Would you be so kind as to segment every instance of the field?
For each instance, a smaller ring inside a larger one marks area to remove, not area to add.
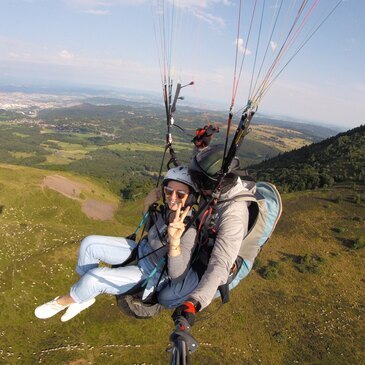
[[[273,237],[259,256],[254,270],[231,294],[231,302],[221,307],[218,299],[201,314],[192,332],[200,344],[198,351],[192,355],[195,364],[322,364],[362,364],[365,357],[365,287],[363,264],[365,257],[365,248],[356,248],[357,239],[365,236],[365,208],[363,203],[354,203],[353,188],[344,186],[326,190],[284,194],[284,212]],[[45,321],[34,318],[33,311],[36,306],[66,292],[77,278],[74,269],[79,239],[90,234],[99,234],[124,236],[133,232],[140,218],[142,201],[122,203],[95,180],[64,172],[56,173],[87,187],[81,191],[85,199],[95,197],[99,200],[120,205],[113,219],[108,221],[95,220],[82,213],[82,202],[41,186],[42,180],[51,172],[32,168],[1,164],[0,169],[0,235],[2,244],[0,251],[0,304],[0,364],[67,364],[71,365],[100,364],[166,364],[169,356],[165,351],[172,326],[169,310],[162,312],[158,317],[144,321],[127,317],[118,310],[113,297],[103,295],[98,297],[96,304],[69,322],[61,323],[58,316]],[[355,187],[358,193],[364,194],[363,187]]]
[[[298,131],[288,129],[269,125],[253,125],[250,137],[254,140],[274,147],[282,152],[288,151],[302,147],[311,143],[307,136],[302,133]]]

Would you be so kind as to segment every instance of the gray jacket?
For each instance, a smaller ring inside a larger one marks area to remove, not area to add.
[[[148,232],[148,240],[146,240],[139,246],[139,256],[142,257],[153,251],[157,250],[144,259],[144,266],[147,267],[148,271],[152,271],[156,266],[161,258],[165,257],[167,254],[167,246],[163,247],[167,242],[162,243],[159,237],[165,236],[167,230],[167,226],[159,213],[156,224],[151,227]],[[172,281],[179,281],[183,279],[187,271],[188,267],[195,244],[196,231],[195,227],[191,227],[181,238],[181,255],[174,257],[167,256],[167,266],[168,274]]]
[[[217,234],[212,253],[209,260],[208,266],[201,279],[196,289],[191,293],[190,297],[200,302],[202,309],[209,305],[217,291],[218,287],[226,283],[232,267],[238,254],[242,241],[248,230],[248,211],[247,202],[239,199],[238,196],[248,192],[244,184],[239,178],[236,185],[227,192],[221,195],[215,209],[218,214],[216,226]]]

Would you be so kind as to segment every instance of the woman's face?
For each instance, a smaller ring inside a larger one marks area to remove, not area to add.
[[[179,203],[181,203],[181,206],[184,207],[189,194],[189,187],[186,185],[180,182],[172,180],[168,182],[167,186],[164,187],[164,191],[166,199],[166,201],[168,205],[170,210],[176,211]]]

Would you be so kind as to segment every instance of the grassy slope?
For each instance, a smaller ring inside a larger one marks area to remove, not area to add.
[[[261,266],[265,267],[271,261],[281,262],[279,277],[274,280],[263,279],[259,274],[260,270],[254,271],[231,293],[231,302],[218,311],[219,301],[214,302],[200,317],[210,319],[197,322],[192,332],[202,345],[193,356],[195,364],[294,364],[360,364],[365,355],[364,308],[365,297],[363,271],[365,249],[353,250],[347,246],[349,240],[365,235],[364,223],[352,218],[365,216],[365,207],[345,200],[339,204],[332,202],[332,197],[339,192],[319,191],[285,195],[283,216],[272,239],[260,256]],[[88,234],[124,235],[130,233],[139,218],[140,202],[122,206],[114,222],[95,222],[82,215],[79,203],[50,190],[42,191],[38,185],[47,172],[37,169],[0,165],[0,204],[5,206],[0,217],[0,233],[2,245],[0,251],[0,305],[0,363],[13,364],[68,364],[81,358],[92,364],[166,364],[168,357],[164,351],[172,324],[167,310],[152,320],[142,321],[126,317],[117,310],[113,297],[100,296],[95,305],[68,323],[62,324],[57,316],[46,321],[37,320],[33,315],[34,307],[69,289],[76,276],[73,272],[77,253],[77,241]],[[320,274],[300,273],[294,263],[305,254],[316,254],[325,259]],[[109,194],[93,183],[94,193],[100,196]],[[92,185],[90,181],[73,176],[77,180]],[[342,228],[341,233],[335,233],[332,228]]]

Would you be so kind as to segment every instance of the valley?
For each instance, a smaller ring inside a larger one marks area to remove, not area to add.
[[[124,236],[131,234],[138,224],[145,194],[155,185],[164,148],[165,122],[160,106],[119,100],[104,106],[99,98],[81,104],[37,105],[33,108],[0,110],[0,301],[0,364],[65,364],[69,365],[104,364],[166,364],[169,356],[165,351],[173,325],[170,311],[166,310],[156,317],[145,321],[127,317],[117,308],[114,296],[100,295],[93,306],[68,323],[61,323],[58,316],[45,321],[37,319],[33,313],[35,307],[67,291],[78,277],[74,270],[79,241],[85,236],[93,234]],[[335,137],[333,130],[305,124],[275,121],[258,116],[240,154],[241,166],[249,166],[259,179],[274,182],[282,193],[284,212],[272,237],[258,257],[252,271],[231,294],[231,301],[223,307],[217,299],[201,315],[191,331],[201,345],[193,356],[195,364],[319,364],[361,364],[365,355],[365,296],[363,270],[365,255],[365,187],[363,179],[363,126]],[[177,119],[182,130],[174,128],[174,146],[182,163],[190,161],[194,131],[208,120],[221,128],[215,142],[224,142],[226,115],[211,111],[209,117],[196,110],[185,108]]]
[[[364,294],[363,265],[365,251],[354,247],[354,242],[365,235],[364,223],[365,207],[352,201],[353,192],[346,185],[320,191],[283,194],[284,213],[272,238],[259,256],[254,270],[232,293],[230,302],[221,308],[218,299],[202,313],[192,332],[201,345],[193,356],[194,364],[226,364],[231,363],[260,364],[360,364],[364,355]],[[133,231],[139,219],[143,201],[121,202],[113,220],[103,221],[90,218],[82,212],[82,203],[53,190],[40,187],[48,171],[26,167],[1,164],[0,169],[0,232],[2,247],[0,252],[1,294],[0,362],[8,364],[90,364],[167,364],[168,356],[165,351],[172,326],[170,311],[165,311],[155,318],[145,321],[127,317],[118,310],[113,296],[99,296],[95,305],[68,323],[60,323],[58,315],[46,321],[38,320],[32,313],[36,306],[67,290],[77,277],[74,270],[79,240],[90,234],[99,234],[125,236]],[[100,201],[118,201],[104,187],[90,179],[59,171],[60,176],[82,184],[81,194],[97,196]],[[345,198],[341,201],[335,200],[340,193]]]

